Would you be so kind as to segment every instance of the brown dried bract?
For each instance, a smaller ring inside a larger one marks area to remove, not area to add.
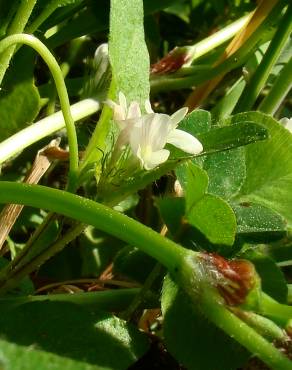
[[[188,53],[180,48],[176,47],[171,51],[164,57],[156,63],[151,66],[151,71],[150,69],[151,74],[162,74],[173,73],[177,71],[179,69],[189,60],[189,56]]]
[[[255,284],[255,270],[253,265],[248,260],[227,260],[221,256],[215,253],[206,253],[204,256],[210,265],[210,269],[215,277],[215,284],[228,305],[235,306],[244,303],[246,297]]]

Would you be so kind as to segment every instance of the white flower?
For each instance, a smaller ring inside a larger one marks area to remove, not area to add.
[[[114,119],[118,124],[121,130],[122,143],[128,142],[134,155],[138,158],[143,168],[147,170],[151,170],[168,159],[170,152],[164,148],[167,143],[171,144],[187,153],[195,155],[203,151],[203,146],[197,139],[187,132],[177,129],[179,122],[184,118],[187,113],[188,109],[184,108],[180,109],[171,116],[164,114],[154,113],[148,99],[145,103],[145,109],[148,114],[142,115],[138,102],[133,101],[127,108],[127,103],[124,94],[119,92],[119,104],[112,101],[105,102],[114,110]]]
[[[127,120],[133,119],[141,117],[141,112],[140,107],[138,102],[134,101],[133,100],[130,104],[128,108],[127,103],[127,101],[125,96],[121,91],[119,94],[119,104],[118,104],[113,101],[108,99],[105,103],[112,108],[113,112],[113,118],[118,124],[121,130],[125,128],[127,125]],[[146,103],[145,106],[146,108]]]

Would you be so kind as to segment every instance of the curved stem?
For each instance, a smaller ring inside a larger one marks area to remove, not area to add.
[[[0,184],[0,203],[19,203],[49,210],[80,221],[86,224],[90,224],[98,229],[125,241],[130,244],[137,247],[143,251],[156,259],[166,266],[172,274],[177,274],[177,269],[179,269],[183,258],[188,252],[187,250],[149,228],[130,218],[114,210],[103,205],[88,199],[80,197],[64,191],[49,188],[42,186],[17,183],[2,181]]]
[[[267,95],[262,101],[259,107],[259,110],[264,113],[274,115],[277,110],[289,91],[292,87],[292,56],[288,64],[287,62],[280,72],[276,80]]]
[[[255,73],[252,77],[250,81],[246,86],[235,108],[235,113],[246,111],[250,110],[255,102],[260,92],[264,86],[272,68],[274,64],[278,58],[283,47],[292,30],[292,24],[291,20],[292,14],[292,5],[290,4],[283,17],[280,21],[278,28],[262,60]]]
[[[42,42],[32,35],[22,34],[16,34],[8,37],[0,41],[0,53],[1,53],[8,48],[16,44],[24,44],[29,46],[36,50],[44,60],[48,66],[55,82],[66,126],[69,146],[70,169],[69,173],[68,190],[71,191],[75,188],[77,182],[78,170],[78,148],[77,137],[75,129],[74,121],[71,114],[68,95],[65,83],[59,66],[56,60],[47,47]]]
[[[236,340],[251,352],[255,354],[269,366],[273,369],[282,370],[290,370],[292,365],[291,361],[286,357],[270,343],[231,312],[223,305],[216,303],[209,290],[205,289],[202,295],[202,308],[207,317],[226,333]]]
[[[26,25],[37,0],[27,0],[25,1],[21,1],[16,14],[12,22],[7,31],[7,35],[11,35],[21,33],[24,29]],[[7,69],[15,49],[15,45],[11,45],[0,57],[0,86],[2,82]]]
[[[0,164],[17,154],[32,144],[64,128],[65,127],[65,123],[62,111],[60,111],[42,119],[11,136],[7,139],[0,143]],[[70,107],[72,116],[75,122],[83,119],[97,112],[100,108],[100,103],[97,99],[83,99],[79,102],[74,104]]]

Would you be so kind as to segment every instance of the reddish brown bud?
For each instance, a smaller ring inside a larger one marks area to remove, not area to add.
[[[188,61],[190,57],[185,47],[181,48],[177,47],[171,51],[164,57],[159,61],[151,66],[151,71],[150,69],[151,74],[162,74],[173,73],[177,71],[179,69]]]
[[[253,265],[248,260],[232,260],[228,261],[221,256],[215,253],[207,253],[203,256],[208,262],[209,266],[209,270],[216,286],[228,305],[236,306],[244,303],[245,299],[249,292],[254,286],[256,281],[255,276],[255,270]]]

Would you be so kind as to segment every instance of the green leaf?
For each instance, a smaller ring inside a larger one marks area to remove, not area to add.
[[[272,258],[252,249],[249,249],[240,256],[251,261],[255,266],[257,271],[261,278],[261,283],[263,291],[278,301],[282,303],[287,303],[287,298],[288,290],[285,278],[280,268],[275,263]]]
[[[269,208],[262,206],[258,204],[248,203],[240,203],[242,204],[232,206],[236,216],[237,222],[237,233],[240,235],[250,239],[253,241],[262,242],[266,241],[268,242],[273,239],[285,236],[286,224],[282,217],[277,213]]]
[[[177,285],[167,277],[164,282],[162,294],[162,311],[164,318],[164,336],[167,348],[173,356],[189,370],[196,370],[200,369],[209,370],[234,370],[244,365],[250,355],[238,344],[210,322],[206,318],[199,308],[193,304],[185,293],[179,289]]]
[[[40,108],[40,98],[38,90],[34,84],[33,74],[35,53],[25,50],[25,52],[19,53],[16,57],[13,65],[9,72],[3,88],[0,92],[0,142],[30,124],[34,119],[38,113]]]
[[[235,149],[221,152],[206,156],[203,166],[204,170],[208,173],[209,179],[208,192],[221,197],[227,200],[236,195],[239,191],[245,178],[246,169],[245,168],[245,154],[243,148],[237,148]]]
[[[122,91],[130,102],[135,100],[143,104],[149,97],[150,90],[149,77],[149,71],[150,67],[149,56],[144,37],[143,16],[143,0],[111,0],[110,25],[110,30],[109,53],[112,70],[113,81],[117,92]]]
[[[221,151],[236,148],[242,146],[261,140],[265,140],[268,136],[268,132],[266,128],[259,124],[253,122],[246,119],[245,121],[242,120],[235,124],[229,126],[221,127],[214,127],[209,131],[205,133],[198,134],[197,137],[203,145],[204,150],[203,153],[209,153]]]
[[[209,181],[207,173],[202,169],[198,166],[191,162],[187,162],[176,169],[176,174],[180,183],[185,190],[186,208],[188,214],[188,210],[204,196],[206,192],[208,185],[208,181]]]
[[[155,198],[155,204],[159,210],[161,216],[169,231],[173,237],[176,237],[180,230],[184,216],[185,212],[185,199],[180,197],[165,197],[161,198]]]
[[[211,127],[211,116],[209,112],[207,111],[198,109],[193,111],[186,116],[179,125],[179,128],[189,133],[194,136],[205,133],[209,131]]]
[[[199,230],[211,242],[215,244],[233,245],[235,239],[236,227],[236,218],[230,206],[222,199],[216,196],[207,193],[203,198],[198,201],[188,212],[187,217],[189,223]]]
[[[248,202],[254,202],[270,208],[282,215],[286,220],[290,228],[292,224],[292,134],[270,116],[257,112],[249,112],[236,115],[230,119],[230,123],[235,123],[245,120],[251,120],[264,126],[268,129],[270,137],[268,140],[251,145],[246,148],[246,178],[238,196],[235,199],[237,203]]]
[[[2,314],[0,319],[1,335],[3,339],[1,349],[1,359],[4,363],[7,370],[31,369],[54,370],[67,369],[94,370],[107,370],[111,369],[121,370],[126,369],[142,355],[148,348],[148,341],[137,329],[108,313],[93,314],[85,309],[74,304],[62,302],[35,302],[22,305],[10,311]],[[5,341],[16,344],[9,344]]]

